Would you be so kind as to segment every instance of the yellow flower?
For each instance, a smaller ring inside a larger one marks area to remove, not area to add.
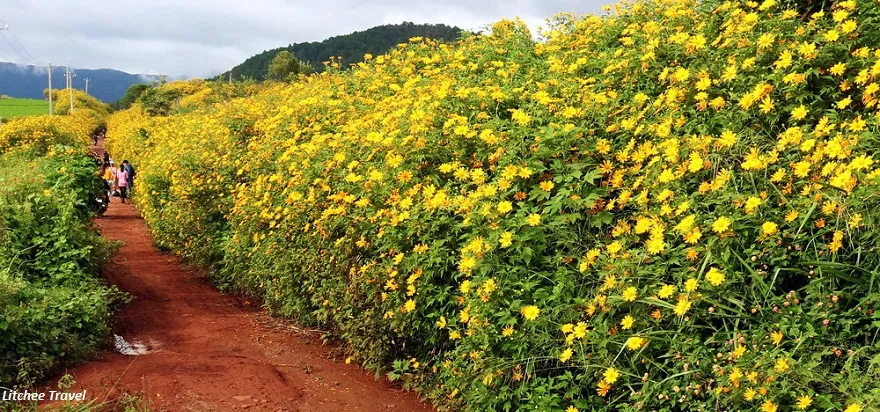
[[[843,411],[846,412],[860,412],[862,411],[862,407],[858,404],[856,403],[852,403]]]
[[[811,396],[807,395],[802,395],[804,396],[799,397],[796,405],[798,409],[803,410],[805,410],[812,404],[813,400]]]
[[[404,304],[402,312],[407,313],[414,311],[416,307],[416,306],[415,302],[411,299],[410,299]]]
[[[573,406],[569,406],[565,411],[566,412],[579,412],[579,409]]]
[[[616,368],[611,367],[607,368],[603,375],[605,383],[611,384],[615,383],[618,379],[620,375],[620,373],[615,369]]]
[[[538,226],[541,222],[541,216],[538,214],[533,213],[528,216],[526,221],[529,226]]]
[[[745,354],[746,350],[745,346],[740,345],[736,345],[733,351],[732,352],[732,358],[737,359],[741,357]]]
[[[751,401],[756,397],[757,393],[753,388],[748,388],[744,393],[744,399],[747,401]]]
[[[782,373],[788,370],[789,369],[789,365],[787,360],[781,358],[776,361],[774,368],[777,372]]]
[[[787,213],[785,217],[785,221],[790,223],[791,222],[797,219],[799,215],[799,212],[795,211],[791,211]]]
[[[551,181],[542,181],[539,185],[542,190],[546,192],[550,192],[553,188],[556,185]]]
[[[622,297],[623,301],[627,302],[631,302],[635,300],[637,298],[638,294],[637,288],[633,287],[629,287],[624,290]]]
[[[660,288],[658,295],[661,299],[665,299],[671,297],[674,293],[676,289],[676,287],[672,285],[665,285]]]
[[[510,325],[506,325],[502,330],[502,336],[507,337],[511,336],[515,332],[514,328]]]
[[[855,213],[851,218],[848,223],[850,226],[854,227],[858,227],[862,221],[863,219],[862,215],[859,213]]]
[[[676,69],[676,70],[673,75],[673,79],[678,82],[682,82],[688,79],[690,75],[690,73],[687,69],[681,68]]]
[[[680,296],[678,301],[673,311],[679,316],[683,316],[692,306],[692,302],[688,300],[687,296]]]
[[[559,358],[560,362],[564,363],[571,359],[573,355],[573,351],[571,349],[567,348],[560,354]]]
[[[696,244],[702,236],[702,234],[698,227],[693,229],[693,230],[683,236],[685,243],[690,244]]]
[[[760,198],[754,196],[750,196],[746,201],[745,206],[745,212],[748,214],[753,214],[756,210],[763,202]]]
[[[837,41],[840,37],[839,33],[835,30],[832,29],[824,33],[824,39],[828,42],[833,42]]]
[[[521,125],[528,125],[531,121],[531,117],[520,109],[515,109],[517,110],[513,110],[512,118],[516,124]]]
[[[686,292],[693,292],[697,290],[698,286],[698,280],[697,280],[693,278],[688,278],[685,283],[685,287],[684,287]]]
[[[610,142],[606,139],[602,138],[604,139],[599,139],[596,143],[596,151],[600,153],[601,154],[606,154],[610,153],[611,149]]]
[[[622,329],[627,330],[631,329],[634,324],[635,319],[630,315],[627,315],[622,319],[621,324]]]
[[[513,235],[510,231],[506,231],[501,234],[499,241],[501,247],[504,248],[509,247],[512,243]]]
[[[632,351],[638,350],[640,348],[646,343],[645,339],[637,336],[634,336],[627,339],[626,344],[627,348]]]
[[[521,313],[524,318],[531,321],[536,319],[540,313],[540,309],[536,306],[532,305],[528,305],[521,308]]]
[[[714,286],[720,286],[725,280],[725,275],[721,271],[712,266],[706,275],[706,279]]]
[[[697,152],[691,152],[690,156],[689,154],[688,171],[693,173],[698,172],[702,169],[704,165],[704,161]]]
[[[792,110],[791,115],[793,119],[798,120],[802,120],[807,116],[808,112],[807,108],[803,105],[801,105]]]
[[[775,331],[771,333],[771,338],[772,342],[776,345],[779,345],[783,339],[783,333],[780,331]]]
[[[714,221],[712,225],[712,230],[716,233],[720,234],[728,231],[732,222],[731,219],[725,216],[721,216]]]
[[[446,316],[442,316],[437,320],[436,325],[437,327],[443,329],[441,328],[445,328],[447,324],[447,319],[444,317]]]
[[[505,214],[509,212],[513,209],[513,204],[509,201],[502,201],[498,203],[497,207],[497,211],[501,214]]]
[[[622,243],[619,241],[615,241],[607,245],[606,249],[610,255],[616,255],[623,247]]]
[[[776,223],[772,222],[766,222],[762,224],[762,234],[765,236],[771,236],[777,233],[778,231],[778,226]]]
[[[762,404],[761,409],[762,412],[777,412],[777,407],[772,401],[768,400]]]

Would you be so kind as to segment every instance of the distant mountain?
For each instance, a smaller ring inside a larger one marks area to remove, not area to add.
[[[74,88],[82,90],[85,88],[85,78],[90,79],[88,93],[107,103],[115,101],[122,97],[132,84],[150,83],[160,78],[158,76],[138,75],[110,69],[71,69],[76,75],[74,79]],[[0,62],[0,94],[23,98],[43,98],[43,91],[48,87],[47,68],[34,66]],[[61,67],[53,67],[52,74],[53,88],[65,88],[65,69]]]
[[[231,70],[235,79],[248,78],[263,80],[266,75],[270,61],[282,50],[290,51],[299,59],[309,62],[319,72],[325,68],[323,62],[328,61],[331,56],[342,57],[344,65],[361,62],[365,54],[383,54],[399,44],[408,42],[411,37],[424,37],[444,41],[455,41],[462,35],[462,29],[441,24],[415,24],[407,21],[401,24],[384,25],[345,35],[335,36],[320,42],[298,43],[266,51],[249,58]],[[230,72],[226,72],[217,78],[226,78]]]

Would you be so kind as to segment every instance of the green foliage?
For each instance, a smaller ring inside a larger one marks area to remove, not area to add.
[[[138,101],[149,115],[154,116],[166,116],[170,114],[175,106],[176,100],[181,96],[176,91],[158,87],[155,85],[143,91],[139,97]]]
[[[147,84],[136,84],[129,87],[123,97],[110,105],[115,110],[123,110],[127,109],[139,99],[151,86]]]
[[[335,36],[320,42],[298,43],[283,47],[266,51],[251,57],[232,69],[233,77],[237,79],[246,78],[261,80],[266,78],[271,60],[281,51],[288,51],[306,62],[317,71],[323,71],[325,62],[329,61],[331,57],[342,57],[342,64],[355,64],[362,61],[365,54],[382,54],[413,37],[424,37],[442,41],[453,41],[458,39],[462,33],[461,29],[440,24],[416,24],[409,22],[398,24],[383,25],[345,35]],[[222,80],[228,79],[228,72],[216,78]]]
[[[95,277],[100,263],[110,256],[112,248],[87,225],[90,217],[85,203],[102,191],[92,160],[79,154],[56,154],[47,157],[33,158],[18,156],[0,159],[0,332],[0,386],[27,386],[44,378],[61,366],[84,359],[106,340],[112,304],[123,296],[113,288],[107,288]],[[55,148],[54,153],[65,153],[65,148]]]
[[[281,81],[287,81],[292,80],[302,74],[309,74],[315,71],[309,63],[298,60],[293,54],[286,50],[282,50],[273,58],[269,65],[267,72],[267,77],[272,80]]]

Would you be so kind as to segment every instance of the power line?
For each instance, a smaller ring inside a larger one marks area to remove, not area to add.
[[[10,29],[9,32],[11,33],[13,37],[18,43],[25,52],[31,59],[34,62],[38,61],[37,60],[29,51],[24,45],[18,37],[15,32]]]
[[[18,56],[21,57],[22,61],[26,63],[34,63],[36,62],[32,60],[27,57],[17,48],[12,44],[7,37],[3,32],[0,32],[0,37],[4,38],[3,39]]]
[[[4,31],[8,31],[8,24],[7,24],[4,22],[0,21],[1,24],[2,22],[2,25],[0,25],[0,32]],[[7,61],[12,61],[8,59],[3,55],[3,54],[0,54],[0,60]]]
[[[37,64],[36,61],[23,45],[14,32],[12,32],[8,24],[0,19],[0,24],[2,24],[2,30],[0,30],[0,35],[3,39],[16,54],[21,57],[22,61],[27,64]],[[21,46],[21,51],[20,49],[13,44],[3,32],[4,31],[9,31],[14,37],[18,42]],[[26,52],[24,53],[20,52],[23,50]],[[26,53],[30,57],[25,56]]]

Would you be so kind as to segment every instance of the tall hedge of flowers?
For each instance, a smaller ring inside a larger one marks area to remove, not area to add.
[[[74,113],[66,115],[19,117],[0,124],[0,388],[22,389],[43,382],[66,367],[89,358],[106,342],[110,331],[109,324],[113,307],[125,299],[123,294],[98,279],[99,266],[112,254],[113,246],[102,239],[90,224],[92,216],[90,203],[104,191],[93,159],[86,155],[91,135],[109,111],[107,106],[82,94],[75,102],[94,105],[77,104]],[[1,410],[20,410],[11,404]]]
[[[258,297],[275,313],[332,329],[346,344],[352,359],[418,390],[440,407],[458,410],[762,410],[869,410],[880,405],[880,343],[878,225],[877,109],[880,71],[880,6],[875,0],[838,1],[827,11],[804,16],[783,2],[654,0],[616,6],[607,16],[557,16],[540,42],[518,21],[499,21],[488,34],[450,45],[418,39],[345,72],[332,69],[288,85],[269,86],[253,95],[167,117],[149,118],[137,107],[115,115],[110,122],[111,151],[139,164],[138,203],[161,245],[213,267],[218,284]]]

